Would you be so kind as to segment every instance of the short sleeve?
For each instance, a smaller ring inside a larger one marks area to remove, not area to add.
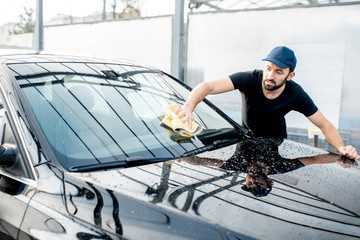
[[[252,84],[256,84],[256,80],[255,82],[254,79],[257,78],[260,72],[256,70],[253,71],[241,72],[240,72],[232,74],[229,77],[231,80],[234,86],[234,88],[239,90],[242,92],[244,92],[246,88],[251,87],[253,87]]]
[[[318,108],[308,94],[302,89],[301,89],[298,103],[294,110],[295,110],[303,114],[307,117],[311,116],[312,115],[318,111]]]

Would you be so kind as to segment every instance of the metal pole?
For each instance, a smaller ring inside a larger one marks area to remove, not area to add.
[[[184,80],[183,71],[183,55],[184,43],[183,39],[184,35],[184,0],[175,0],[175,13],[173,17],[172,30],[172,46],[171,69],[171,74],[175,77],[181,80]]]
[[[43,50],[43,0],[37,0],[36,5],[36,18],[35,37],[35,50],[39,51]]]
[[[313,143],[314,147],[319,147],[319,136],[318,135],[314,135],[314,138]]]

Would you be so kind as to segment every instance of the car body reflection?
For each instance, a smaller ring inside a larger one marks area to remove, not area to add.
[[[94,174],[87,176],[93,183],[95,178],[105,185],[113,183],[112,187],[124,189],[126,195],[159,205],[171,206],[190,215],[199,217],[207,222],[215,222],[221,226],[234,231],[248,232],[256,238],[275,238],[290,231],[292,235],[301,237],[308,236],[344,237],[355,238],[359,235],[359,210],[352,204],[333,201],[328,197],[318,193],[316,189],[325,189],[330,180],[321,182],[312,175],[313,169],[326,169],[326,171],[346,171],[334,163],[313,165],[284,174],[278,174],[270,176],[274,182],[273,190],[267,197],[258,198],[241,189],[246,180],[246,174],[235,171],[227,171],[214,167],[195,165],[184,162],[175,162],[171,164],[164,163],[132,169],[126,169],[119,171],[111,172],[111,182]],[[351,169],[345,174],[351,173],[351,177],[356,177],[356,169]],[[299,150],[302,151],[304,146],[300,145],[295,152]],[[286,144],[298,145],[286,140]],[[112,181],[118,177],[117,185]],[[311,153],[317,149],[309,148]],[[278,223],[268,225],[268,222]],[[357,188],[352,182],[351,186]]]

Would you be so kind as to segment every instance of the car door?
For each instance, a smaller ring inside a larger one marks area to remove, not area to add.
[[[36,181],[35,172],[31,162],[30,152],[31,148],[36,148],[36,146],[28,146],[25,139],[28,137],[21,130],[24,123],[21,118],[18,109],[10,102],[14,95],[7,85],[6,76],[1,70],[0,75],[0,239],[18,239],[20,233],[19,230],[21,226],[25,212],[36,187]],[[35,155],[39,154],[35,150]]]
[[[23,162],[24,160],[20,152],[7,116],[9,113],[0,103],[0,140],[1,138],[0,147],[0,186],[0,239],[17,239],[19,232],[18,233],[26,209],[32,195],[35,181],[26,172],[26,168]]]

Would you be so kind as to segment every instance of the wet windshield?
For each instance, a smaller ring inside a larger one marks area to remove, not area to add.
[[[64,167],[68,169],[73,167],[90,166],[143,159],[172,159],[191,153],[196,153],[200,150],[207,150],[206,146],[214,147],[218,143],[234,142],[239,137],[237,129],[209,106],[204,103],[199,104],[195,111],[195,121],[204,129],[202,133],[193,137],[184,137],[161,125],[161,120],[164,116],[164,104],[177,104],[181,106],[190,92],[180,83],[175,81],[168,76],[158,71],[131,65],[80,63],[29,63],[27,64],[10,64],[9,66],[28,101],[38,123],[53,152]]]

